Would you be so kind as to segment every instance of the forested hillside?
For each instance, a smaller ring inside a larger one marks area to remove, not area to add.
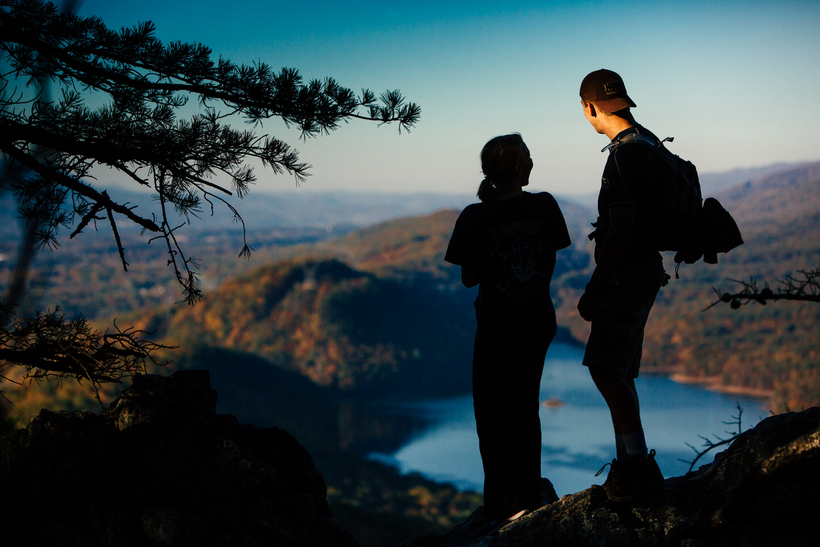
[[[320,386],[333,388],[341,393],[386,397],[462,392],[469,389],[471,337],[471,319],[459,312],[448,297],[428,291],[403,287],[393,281],[355,270],[335,259],[299,259],[275,262],[225,283],[194,307],[178,307],[141,315],[137,324],[190,351],[206,347],[225,348],[262,358],[273,366],[301,374]]]
[[[777,280],[820,265],[820,199],[815,191],[820,183],[820,164],[811,164],[764,177],[714,194],[737,219],[745,240],[745,245],[720,258],[719,264],[682,265],[677,280],[671,255],[666,257],[671,282],[662,291],[647,330],[645,349],[646,371],[673,374],[683,381],[698,381],[714,388],[769,397],[773,410],[805,408],[820,403],[820,366],[817,361],[820,338],[820,306],[810,303],[778,302],[766,306],[752,305],[735,311],[724,305],[703,311],[718,298],[715,289],[721,292],[735,289],[731,279],[767,281],[775,287]],[[436,290],[444,294],[462,295],[460,305],[466,314],[470,312],[464,299],[471,300],[473,292],[460,287],[457,271],[442,260],[457,211],[445,211],[426,217],[390,221],[329,241],[287,248],[285,254],[292,256],[317,255],[335,257],[381,278],[398,280],[406,286]],[[553,289],[560,322],[580,343],[586,340],[589,325],[579,318],[574,306],[589,276],[591,246],[585,237],[586,227],[595,215],[590,209],[561,203],[573,236],[573,248],[560,253]]]
[[[40,257],[32,293],[62,304],[64,310],[85,309],[98,318],[118,316],[122,325],[128,312],[150,304],[152,311],[140,311],[140,325],[154,325],[144,317],[162,317],[160,334],[187,342],[250,353],[316,381],[320,385],[347,388],[392,384],[410,391],[427,384],[421,372],[460,370],[469,357],[474,290],[461,288],[457,269],[442,260],[458,211],[447,210],[427,216],[392,220],[328,240],[320,229],[269,230],[252,235],[260,244],[252,262],[232,259],[204,260],[203,285],[214,288],[200,306],[190,309],[177,305],[170,273],[148,263],[135,239],[129,248],[130,272],[121,272],[110,243],[92,237]],[[736,311],[725,305],[702,311],[717,298],[712,289],[733,290],[732,279],[768,281],[773,284],[784,276],[820,265],[820,164],[810,164],[735,186],[716,195],[737,219],[747,243],[720,259],[719,265],[685,265],[662,291],[647,330],[645,353],[646,369],[677,375],[682,380],[703,382],[720,389],[735,389],[770,397],[774,408],[800,408],[820,403],[817,353],[820,306],[787,302],[748,306]],[[584,235],[595,215],[592,210],[559,199],[572,234],[573,248],[560,252],[553,289],[560,325],[582,344],[588,333],[588,325],[579,318],[574,305],[589,276],[591,245]],[[235,233],[208,232],[189,239],[197,257],[229,256]],[[309,258],[339,260],[330,270],[346,273],[326,278],[311,288],[310,274],[281,259],[303,261]],[[389,370],[401,371],[405,366],[414,370],[412,383],[400,372],[391,380]],[[445,389],[458,387],[452,377],[440,384]],[[4,241],[5,252],[13,253],[10,240]],[[266,292],[286,294],[278,301]],[[669,256],[667,271],[675,271]]]
[[[442,261],[458,210],[445,210],[431,215],[390,221],[353,232],[306,228],[296,230],[268,228],[250,235],[259,243],[253,261],[232,260],[237,231],[196,232],[188,240],[197,258],[204,258],[203,286],[210,287],[203,301],[193,308],[178,304],[171,273],[150,261],[136,234],[124,234],[130,265],[128,273],[120,271],[115,249],[103,238],[91,237],[69,243],[57,253],[42,253],[36,264],[30,303],[34,307],[39,298],[59,303],[69,312],[85,308],[106,326],[114,316],[119,324],[156,331],[156,336],[180,346],[170,368],[209,368],[222,412],[233,413],[254,424],[282,426],[304,442],[325,474],[336,513],[357,535],[382,534],[370,544],[382,544],[391,531],[407,537],[423,529],[433,532],[456,522],[480,503],[479,497],[416,477],[407,477],[341,449],[365,451],[375,443],[396,446],[412,432],[415,425],[366,415],[344,400],[357,397],[378,398],[460,392],[468,390],[475,290],[461,287],[458,269]],[[812,164],[737,186],[716,195],[739,222],[746,244],[721,258],[719,265],[682,265],[678,280],[667,256],[671,282],[662,290],[646,331],[645,371],[676,375],[678,379],[769,397],[774,411],[820,405],[820,304],[783,302],[746,306],[734,311],[724,304],[704,311],[717,297],[712,287],[731,292],[736,287],[726,278],[767,280],[773,284],[788,274],[820,266],[820,164]],[[553,289],[562,337],[584,343],[588,326],[574,308],[592,269],[591,246],[585,235],[596,214],[591,209],[560,200],[574,244],[559,253]],[[86,387],[72,385],[16,388],[7,382],[3,386],[14,402],[13,415],[24,421],[42,407],[85,408],[94,403]],[[13,238],[5,238],[0,254],[13,255]],[[410,522],[388,514],[420,517]],[[104,403],[116,394],[102,393]]]
[[[716,195],[737,219],[746,243],[727,255],[715,267],[701,263],[681,267],[681,279],[672,281],[664,290],[647,333],[647,357],[661,368],[674,371],[682,377],[705,382],[713,387],[729,390],[738,388],[770,396],[773,411],[798,410],[820,404],[820,304],[777,301],[766,305],[752,304],[733,311],[727,304],[701,311],[718,297],[711,289],[730,292],[738,288],[726,278],[749,281],[754,278],[761,288],[766,281],[776,291],[777,280],[820,267],[820,164],[778,173]]]

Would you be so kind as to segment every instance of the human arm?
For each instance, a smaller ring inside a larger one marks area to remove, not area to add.
[[[635,208],[629,205],[619,205],[609,208],[610,220],[609,228],[601,244],[596,267],[593,273],[584,293],[579,300],[577,307],[582,317],[588,321],[592,320],[597,305],[600,292],[613,282],[615,270],[622,261],[631,240],[635,217]]]
[[[597,291],[604,288],[612,282],[616,269],[622,261],[632,238],[636,209],[628,205],[617,205],[609,208],[610,222],[609,228],[601,244],[596,266],[588,285]]]
[[[465,208],[458,217],[445,254],[444,260],[460,267],[462,284],[469,288],[477,285],[480,281],[480,257],[485,255],[481,248],[475,213],[476,209],[475,204]]]
[[[547,280],[551,281],[553,277],[557,259],[557,254],[555,250],[547,251],[546,264],[545,275]]]
[[[461,266],[461,278],[462,282],[465,287],[470,288],[478,284],[480,281],[478,270],[467,266]]]

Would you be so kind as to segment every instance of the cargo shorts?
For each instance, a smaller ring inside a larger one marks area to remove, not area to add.
[[[645,324],[660,288],[667,280],[661,258],[644,261],[628,263],[620,266],[615,275],[612,284],[599,294],[582,365],[599,367],[616,372],[626,378],[636,378],[639,373]]]

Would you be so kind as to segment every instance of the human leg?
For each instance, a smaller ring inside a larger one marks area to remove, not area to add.
[[[592,326],[584,357],[583,364],[589,368],[592,379],[610,408],[615,434],[628,435],[641,430],[640,408],[635,379],[639,373],[642,350],[644,328],[658,292],[665,277],[662,261],[629,265],[618,272],[618,280],[601,297]]]
[[[610,411],[615,434],[623,436],[638,432],[642,427],[638,397],[634,384],[634,380],[625,378],[621,375],[611,370],[598,366],[589,366],[589,371],[595,385],[606,401]]]
[[[539,415],[539,401],[540,381],[546,350],[554,334],[549,329],[537,328],[524,331],[497,326],[490,331],[480,326],[477,333],[473,361],[473,391],[475,416],[485,477],[484,488],[484,515],[491,520],[505,519],[524,509],[531,510],[540,506],[541,452],[541,431]]]
[[[622,278],[623,283],[614,288],[602,299],[593,321],[584,361],[597,388],[604,398],[609,408],[616,439],[616,456],[604,487],[610,500],[627,501],[660,487],[663,483],[663,477],[654,459],[654,451],[648,452],[641,420],[639,399],[634,381],[638,374],[642,350],[643,333],[648,316],[660,286],[663,274],[662,264],[656,272],[649,268],[644,271],[637,270]]]

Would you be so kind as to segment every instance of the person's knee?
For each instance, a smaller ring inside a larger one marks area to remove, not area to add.
[[[620,383],[624,381],[623,377],[616,372],[606,368],[597,366],[589,366],[589,372],[593,380],[597,384],[610,384],[614,382]]]

